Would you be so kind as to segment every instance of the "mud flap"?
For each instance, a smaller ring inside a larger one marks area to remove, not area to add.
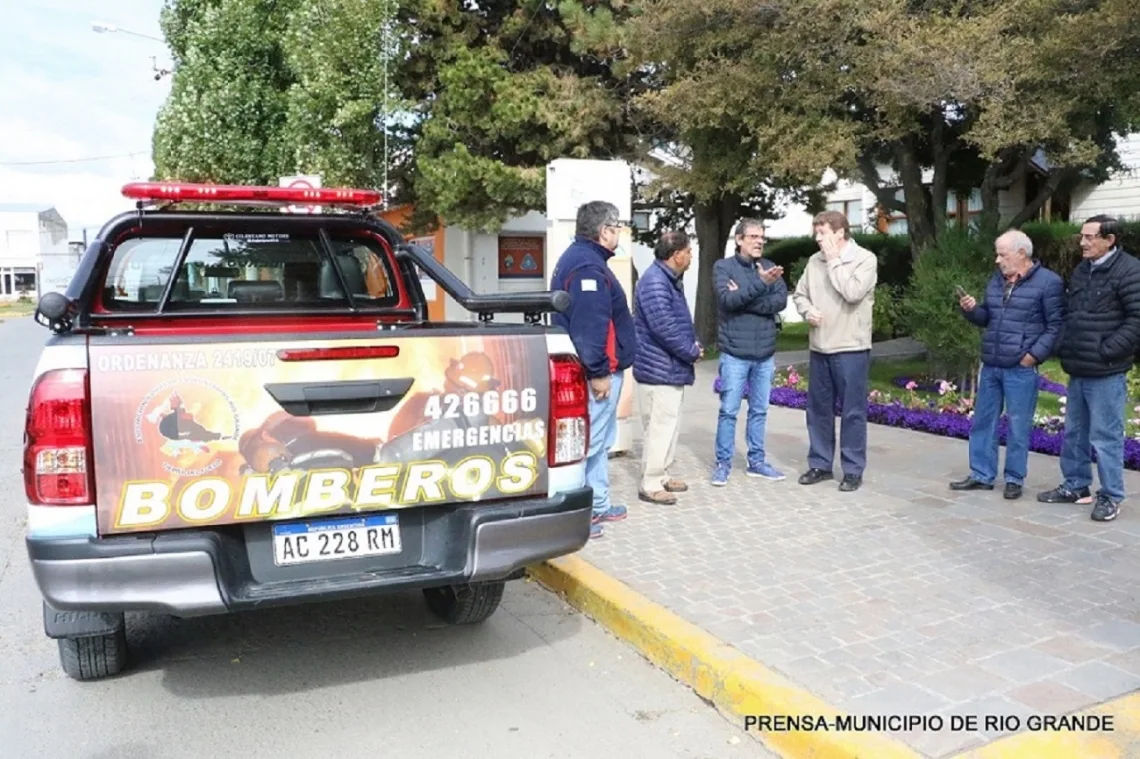
[[[95,637],[116,634],[125,627],[125,617],[124,613],[87,611],[61,611],[43,601],[44,628],[46,636],[53,639]]]

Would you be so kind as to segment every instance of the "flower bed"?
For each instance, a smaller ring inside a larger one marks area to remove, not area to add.
[[[953,384],[936,380],[930,391],[941,394],[937,399],[927,399],[915,394],[921,388],[916,381],[909,379],[902,385],[906,393],[898,397],[872,389],[868,397],[868,422],[966,440],[969,436],[972,420],[972,403],[970,399],[961,397]],[[774,377],[769,403],[775,406],[804,410],[807,401],[806,382],[792,367]],[[1030,435],[1030,451],[1059,457],[1063,441],[1064,417],[1037,417]],[[1140,470],[1140,441],[1132,437],[1125,437],[1125,469]],[[998,440],[1004,446],[1008,433],[1008,419],[1003,415],[998,424]],[[714,384],[714,391],[720,393],[722,385],[718,376]],[[1053,388],[1041,387],[1045,392],[1056,392]],[[1063,385],[1045,380],[1063,389]]]
[[[914,391],[944,393],[946,388],[951,384],[944,380],[940,380],[923,377],[912,377],[900,376],[892,378],[892,384],[902,389]],[[1064,397],[1067,393],[1067,388],[1064,384],[1053,381],[1043,374],[1039,374],[1037,380],[1037,387],[1041,391]],[[970,383],[964,383],[963,389],[969,389]]]

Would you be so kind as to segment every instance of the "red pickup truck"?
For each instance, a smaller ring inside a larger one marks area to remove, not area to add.
[[[478,294],[372,212],[379,195],[357,190],[139,183],[123,187],[139,208],[108,221],[87,250],[66,293],[45,294],[35,317],[51,330],[33,379],[27,411],[23,470],[28,507],[26,547],[43,600],[45,633],[58,641],[62,667],[73,679],[90,680],[118,673],[127,663],[124,612],[155,612],[187,617],[420,589],[433,612],[451,623],[478,623],[496,611],[506,582],[521,576],[527,564],[578,551],[589,538],[591,495],[583,470],[589,434],[585,372],[566,333],[547,325],[547,313],[566,308],[566,292]],[[434,323],[428,319],[421,272],[479,318],[478,322]],[[526,315],[522,324],[495,324],[494,315],[505,311]],[[289,204],[322,205],[320,214],[286,212]],[[178,210],[186,202],[209,210]]]

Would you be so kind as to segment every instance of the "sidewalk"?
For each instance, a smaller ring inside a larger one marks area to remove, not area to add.
[[[845,712],[914,715],[1020,715],[1055,715],[1084,709],[1140,688],[1140,511],[1127,501],[1115,523],[1091,522],[1089,508],[1039,505],[1033,495],[1059,482],[1058,459],[1032,453],[1025,498],[1007,503],[999,493],[954,494],[946,483],[966,473],[966,442],[870,424],[868,465],[862,490],[841,494],[832,482],[804,488],[795,479],[805,468],[807,441],[803,411],[771,407],[767,435],[770,462],[787,473],[787,481],[774,483],[744,477],[744,413],[738,421],[737,463],[726,488],[708,485],[719,399],[710,390],[717,366],[709,361],[698,366],[697,384],[687,392],[676,474],[691,484],[675,506],[653,506],[637,499],[640,441],[627,456],[611,459],[614,500],[629,506],[630,516],[583,549],[582,559]],[[990,742],[1001,735],[944,731],[894,735],[924,756],[942,757]],[[1140,491],[1140,473],[1126,473],[1129,492]]]

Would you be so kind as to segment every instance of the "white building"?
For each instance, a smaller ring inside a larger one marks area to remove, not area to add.
[[[67,224],[55,208],[32,205],[0,204],[0,299],[13,300],[21,297],[38,298],[43,292],[65,289],[78,262],[69,245]]]

